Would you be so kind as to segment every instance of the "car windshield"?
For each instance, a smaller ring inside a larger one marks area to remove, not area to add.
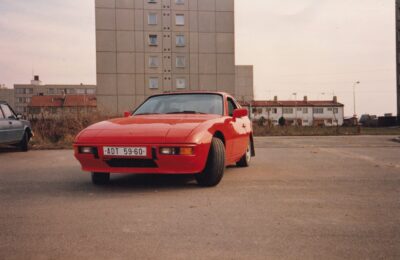
[[[134,115],[159,114],[212,114],[223,115],[223,99],[221,95],[215,94],[177,94],[175,95],[167,95],[155,96],[150,98],[135,111]]]

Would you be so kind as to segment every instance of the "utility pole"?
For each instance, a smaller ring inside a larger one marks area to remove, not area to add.
[[[357,81],[353,83],[353,99],[354,113],[353,115],[355,119],[357,117],[356,110],[356,85],[360,84],[360,81]]]

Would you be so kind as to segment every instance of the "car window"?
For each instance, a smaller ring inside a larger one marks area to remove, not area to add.
[[[1,109],[0,110],[0,119],[4,119],[4,115]]]
[[[7,105],[2,104],[0,105],[5,117],[6,118],[10,118],[15,117],[14,113],[11,111],[8,105]]]
[[[210,114],[223,115],[223,103],[221,95],[213,94],[178,94],[174,95],[167,95],[155,96],[150,98],[135,111],[134,115],[153,114]]]
[[[233,116],[233,112],[236,108],[237,110],[237,107],[233,100],[229,98],[228,99],[228,110],[229,116]]]

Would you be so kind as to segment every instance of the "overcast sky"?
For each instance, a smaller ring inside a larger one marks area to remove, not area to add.
[[[334,93],[346,106],[346,115],[353,114],[353,101],[352,86],[354,81],[362,81],[357,87],[357,114],[366,113],[381,114],[396,111],[395,42],[395,21],[394,0],[236,0],[236,64],[253,64],[255,68],[255,91],[256,99],[272,99],[276,94],[281,99],[295,99],[294,92],[300,100],[305,94],[311,99],[331,99]],[[26,83],[31,79],[32,73],[39,74],[44,82],[57,84],[74,83],[96,84],[95,52],[94,0],[0,0],[0,82],[10,87],[15,83]]]

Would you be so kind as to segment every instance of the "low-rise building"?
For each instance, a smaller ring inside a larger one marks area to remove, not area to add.
[[[34,118],[41,117],[54,117],[70,115],[72,116],[79,115],[96,112],[97,104],[97,98],[93,95],[47,95],[45,96],[33,96],[28,106],[28,112],[29,116]]]
[[[4,101],[8,103],[13,109],[15,109],[14,106],[14,89],[10,89],[5,87],[4,85],[0,85],[0,101]]]
[[[39,76],[34,76],[34,78],[30,84],[14,84],[15,108],[16,112],[27,115],[28,109],[28,105],[31,101],[32,97],[37,96],[42,96],[65,95],[96,95],[96,85],[86,85],[82,84],[76,85],[64,85],[48,84],[44,84],[40,81]]]
[[[334,97],[333,100],[316,101],[309,101],[306,96],[303,101],[279,101],[276,96],[273,101],[262,101],[242,102],[242,106],[247,107],[250,112],[250,117],[254,120],[262,120],[266,122],[269,122],[274,125],[279,125],[279,119],[283,117],[286,121],[286,125],[311,126],[339,126],[343,125],[344,115],[344,105],[337,102],[337,97]]]

